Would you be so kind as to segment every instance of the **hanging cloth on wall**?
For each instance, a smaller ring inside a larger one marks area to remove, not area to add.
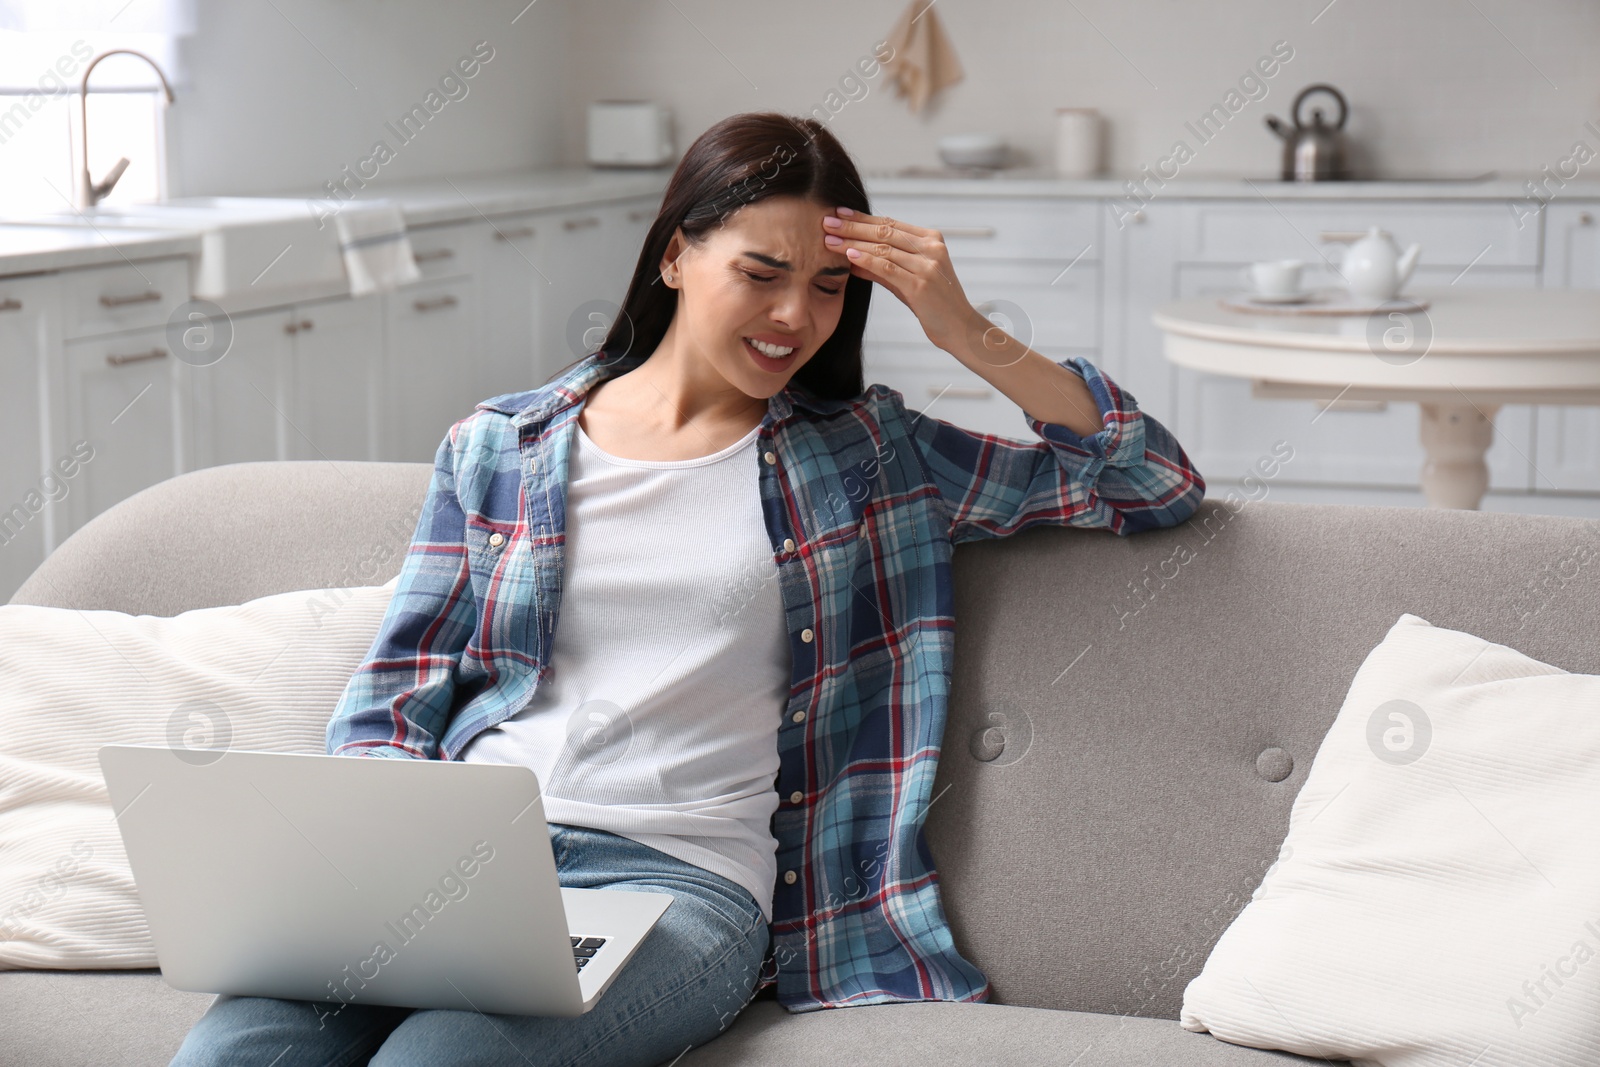
[[[962,80],[964,71],[931,0],[912,0],[888,34],[887,42],[893,49],[893,58],[883,64],[897,93],[908,100],[912,112],[920,111],[934,93]]]

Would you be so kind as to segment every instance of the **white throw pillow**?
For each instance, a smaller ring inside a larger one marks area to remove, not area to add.
[[[325,727],[345,687],[376,638],[398,579],[381,586],[307,590],[262,597],[241,605],[192,610],[173,617],[21,605],[0,605],[0,968],[119,969],[157,966],[154,951],[98,763],[98,748],[112,743],[315,753],[326,752]]]
[[[1180,1023],[1238,1044],[1389,1067],[1591,1067],[1600,1063],[1600,676],[1572,674],[1500,645],[1404,613],[1363,663],[1296,799],[1281,856],[1185,991]]]

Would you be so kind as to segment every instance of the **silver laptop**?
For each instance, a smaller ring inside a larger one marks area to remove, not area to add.
[[[672,901],[665,892],[577,889],[560,887],[537,775],[524,765],[109,745],[99,748],[100,762],[164,980],[179,990],[307,1000],[335,1013],[349,1003],[549,1016],[579,1016],[595,1004]]]

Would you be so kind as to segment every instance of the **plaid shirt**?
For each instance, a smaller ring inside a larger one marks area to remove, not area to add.
[[[1103,528],[1121,535],[1181,523],[1199,507],[1205,484],[1173,436],[1087,359],[1076,356],[1060,364],[1083,377],[1098,405],[1105,428],[1088,438],[1018,413],[1041,440],[1026,444],[974,432],[905,408],[900,393],[878,384],[851,400],[820,400],[793,384],[770,398],[758,435],[760,491],[792,652],[792,682],[777,737],[779,805],[772,821],[779,875],[774,891],[771,947],[756,988],[776,984],[779,1001],[791,1011],[887,1002],[988,1000],[988,979],[955,950],[923,831],[945,724],[954,638],[951,562],[954,543],[1000,537],[1040,524]],[[353,675],[326,729],[331,754],[456,759],[471,737],[519,712],[548,672],[561,592],[568,460],[582,400],[590,387],[643,361],[594,355],[537,389],[490,398],[450,428],[438,450],[428,495],[386,616],[366,660]]]

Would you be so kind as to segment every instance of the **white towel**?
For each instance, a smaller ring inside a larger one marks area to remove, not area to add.
[[[352,296],[392,290],[400,285],[418,280],[420,276],[399,207],[391,201],[376,200],[344,205],[335,217],[335,221]]]

